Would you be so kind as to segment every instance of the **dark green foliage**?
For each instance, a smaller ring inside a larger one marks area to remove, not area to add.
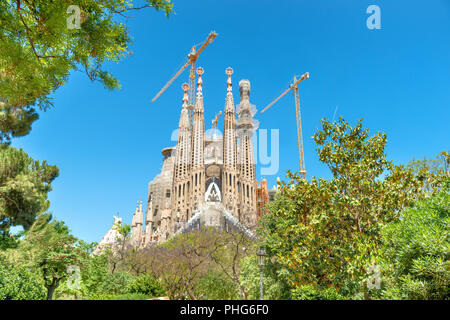
[[[154,297],[153,295],[148,295],[141,293],[125,293],[127,294],[123,294],[117,295],[115,296],[108,300],[143,300],[150,299]]]
[[[90,300],[144,300],[153,298],[152,296],[148,296],[144,294],[140,293],[125,293],[123,294],[113,295],[109,294],[105,294],[95,295],[90,297]]]
[[[101,292],[103,294],[109,294],[113,295],[124,294],[128,292],[128,286],[132,280],[132,276],[128,273],[124,272],[116,272],[114,273],[110,273],[106,275],[101,283],[98,283],[98,292]]]
[[[6,230],[0,230],[0,251],[12,248],[17,248],[20,242],[20,238],[22,234],[23,231],[18,234],[15,235]]]
[[[322,126],[313,137],[318,146],[317,153],[320,161],[328,166],[333,177],[329,180],[313,177],[308,181],[298,174],[288,172],[289,181],[281,183],[278,197],[268,205],[269,213],[261,222],[262,228],[261,233],[270,256],[279,266],[284,268],[289,276],[288,280],[291,287],[301,287],[305,285],[312,285],[323,290],[332,287],[339,291],[359,290],[366,276],[365,267],[370,264],[379,242],[381,226],[395,220],[400,210],[412,204],[420,195],[421,182],[417,180],[412,172],[387,160],[385,150],[387,139],[386,134],[379,132],[370,137],[368,129],[363,127],[361,120],[354,127],[340,117],[335,123],[322,119]]]
[[[238,289],[235,283],[234,283],[221,272],[214,270],[210,270],[200,279],[196,285],[195,289],[200,299],[205,300],[235,300],[239,299]]]
[[[83,293],[86,295],[96,294],[101,293],[101,284],[105,282],[107,278],[108,274],[108,257],[105,253],[100,255],[91,255],[87,256],[87,261],[84,263],[85,267],[81,275],[82,277],[82,281],[81,285],[83,289]]]
[[[159,297],[167,295],[164,290],[157,280],[149,275],[140,275],[132,280],[128,285],[127,292],[131,294],[140,294],[145,295],[151,297]]]
[[[26,269],[26,268],[18,266],[7,266],[3,264],[0,264],[0,300],[45,300],[46,294],[44,287],[36,275]]]
[[[263,295],[264,299],[277,300],[287,300],[291,299],[290,293],[291,287],[288,283],[290,274],[287,269],[270,261],[270,259],[266,259],[265,267],[263,269]],[[248,293],[248,299],[255,300],[260,299],[260,272],[257,260],[256,255],[248,255],[242,262],[242,269],[240,277],[243,285],[246,289]],[[252,251],[256,253],[256,249]]]
[[[55,166],[48,165],[46,161],[40,162],[35,160],[30,157],[21,149],[19,150],[12,147],[0,146],[0,231],[8,233],[11,226],[22,226],[27,230],[33,223],[37,215],[45,211],[50,206],[46,196],[52,188],[51,183],[59,174],[59,169]]]
[[[51,214],[44,214],[39,216],[26,235],[25,240],[20,247],[23,255],[23,259],[29,260],[30,267],[38,272],[42,277],[44,285],[47,289],[47,299],[52,299],[54,292],[62,282],[68,278],[67,267],[72,266],[83,267],[82,263],[85,258],[85,253],[78,244],[78,240],[71,234],[67,226],[62,221],[52,220]]]
[[[450,179],[447,178],[446,184],[441,192],[426,200],[418,202],[415,207],[403,211],[400,220],[385,227],[383,231],[383,251],[384,277],[386,289],[383,293],[383,297],[401,299],[450,299],[450,293],[450,240],[449,236],[450,224]]]
[[[336,289],[332,288],[321,290],[311,285],[303,285],[292,290],[292,300],[345,300],[345,297],[339,294]]]

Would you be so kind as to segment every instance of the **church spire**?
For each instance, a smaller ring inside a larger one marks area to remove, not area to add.
[[[192,168],[191,172],[192,200],[192,206],[193,210],[197,210],[200,204],[204,201],[205,183],[205,164],[204,160],[205,140],[204,108],[203,101],[203,95],[202,91],[203,87],[203,81],[202,76],[204,72],[203,68],[199,67],[197,70],[198,77],[197,86],[197,92],[196,103],[194,108],[192,130]]]
[[[143,223],[142,204],[142,200],[140,204],[139,200],[138,200],[136,205],[136,209],[132,219],[132,226],[131,224],[132,230],[132,235],[131,233],[132,241],[136,243],[134,244],[140,245],[142,240],[142,227]]]
[[[192,131],[193,137],[193,159],[192,164],[193,168],[203,168],[204,164],[204,131],[205,133],[204,124],[204,110],[202,90],[203,83],[202,76],[204,72],[203,68],[199,67],[197,70],[198,77],[197,86],[197,93],[196,102],[194,110],[193,123]]]
[[[253,115],[255,107],[251,105],[249,100],[250,90],[250,81],[246,80],[239,81],[240,100],[238,122],[238,131],[240,143],[239,161],[240,175],[240,188],[239,186],[240,201],[242,205],[242,220],[248,225],[255,223],[255,218],[256,214],[255,210],[256,206],[256,167],[253,156],[252,136],[255,128],[253,119]]]
[[[189,88],[188,84],[185,83],[181,86],[184,93],[182,101],[182,107],[179,125],[174,170],[174,175],[172,193],[172,206],[175,210],[175,212],[185,212],[189,206],[189,194],[188,192],[189,188],[191,161],[191,133],[188,104],[189,97],[187,92]]]
[[[225,105],[225,111],[223,129],[223,163],[222,186],[222,191],[223,195],[222,200],[226,209],[233,213],[237,218],[238,214],[237,201],[238,196],[237,191],[237,186],[239,183],[237,165],[237,146],[236,129],[235,108],[233,98],[231,74],[233,74],[233,69],[229,67],[225,72],[228,76],[227,81],[227,89]]]

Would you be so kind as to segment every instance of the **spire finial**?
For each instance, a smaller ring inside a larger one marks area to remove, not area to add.
[[[244,79],[239,82],[239,89],[241,97],[241,100],[247,100],[249,99],[250,91],[250,81],[246,79]]]
[[[189,85],[186,83],[185,82],[182,86],[182,90],[184,91],[183,102],[183,106],[187,106],[188,101],[189,97],[188,99],[188,94],[187,92],[189,88]]]
[[[227,92],[232,92],[232,83],[231,76],[233,73],[233,69],[230,67],[229,66],[226,70],[226,74],[228,75],[227,84]]]
[[[204,69],[201,67],[197,68],[198,79],[197,82],[197,96],[202,96],[202,76],[204,72]]]

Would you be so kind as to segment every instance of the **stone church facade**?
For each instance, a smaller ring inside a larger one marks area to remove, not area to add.
[[[145,217],[142,208],[142,201],[137,205],[132,221],[132,241],[139,246],[163,242],[178,232],[184,232],[203,225],[229,229],[238,229],[252,235],[252,230],[256,224],[258,209],[256,169],[253,153],[252,136],[257,127],[257,121],[253,119],[256,109],[250,102],[250,82],[244,79],[239,82],[240,103],[236,107],[233,99],[232,68],[227,69],[226,95],[223,113],[223,131],[220,135],[216,127],[205,133],[205,125],[203,95],[203,68],[197,68],[198,77],[195,101],[195,105],[188,105],[188,84],[183,84],[182,88],[184,92],[181,108],[176,146],[162,149],[163,160],[161,172],[149,183]]]

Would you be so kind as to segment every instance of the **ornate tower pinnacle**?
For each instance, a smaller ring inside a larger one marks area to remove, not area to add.
[[[243,102],[249,102],[250,88],[250,81],[246,79],[244,79],[239,82],[239,88],[241,99],[241,105],[242,103]]]
[[[183,100],[181,101],[183,101],[183,105],[181,106],[186,107],[187,107],[189,98],[188,95],[187,90],[189,89],[189,85],[186,83],[185,82],[182,86],[182,88],[184,92]]]
[[[131,224],[132,230],[132,241],[136,243],[139,246],[142,240],[142,229],[143,221],[142,204],[142,200],[141,203],[137,201],[136,209],[132,219],[132,226]]]
[[[226,70],[226,74],[228,75],[227,84],[227,93],[230,92],[231,94],[232,90],[232,83],[231,76],[233,73],[233,69],[230,67],[229,66]]]
[[[204,72],[204,69],[202,67],[198,67],[196,73],[197,71],[198,76],[197,85],[197,97],[202,96],[202,85],[203,83],[202,76]]]

